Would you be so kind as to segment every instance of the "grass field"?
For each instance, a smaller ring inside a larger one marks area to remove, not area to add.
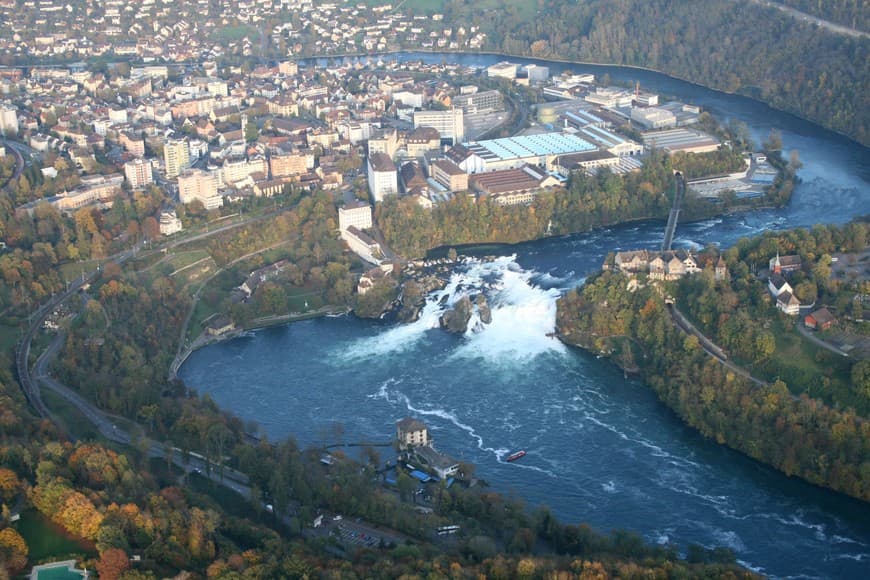
[[[795,394],[807,393],[811,397],[819,399],[830,405],[837,405],[843,408],[852,407],[862,415],[867,415],[866,404],[859,400],[851,387],[851,361],[819,347],[803,337],[794,328],[791,323],[778,316],[771,321],[771,330],[776,338],[776,351],[772,357],[752,369],[753,374],[772,382],[778,378],[785,381],[791,391]]]
[[[97,553],[94,545],[82,540],[71,536],[36,510],[28,510],[22,514],[21,520],[14,525],[26,542],[29,549],[29,561],[33,564],[49,560],[61,560],[67,557],[81,556],[96,557]]]

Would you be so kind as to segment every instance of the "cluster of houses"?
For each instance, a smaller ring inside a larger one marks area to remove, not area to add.
[[[616,270],[630,275],[647,274],[652,280],[676,280],[686,275],[695,274],[701,270],[697,258],[690,250],[679,249],[658,252],[647,250],[638,250],[617,252],[614,257],[612,267]],[[714,267],[714,274],[717,281],[727,279],[729,270],[721,254]],[[611,263],[605,263],[603,269],[611,269]]]
[[[802,305],[799,299],[794,295],[794,291],[788,280],[791,273],[799,270],[803,267],[800,255],[790,255],[780,256],[777,251],[777,255],[769,260],[768,290],[775,301],[777,309],[790,316],[799,316],[802,309],[809,310],[813,305]],[[828,308],[822,307],[803,316],[805,327],[818,330],[825,330],[836,324],[837,320]]]
[[[351,54],[366,51],[383,52],[400,48],[435,48],[447,50],[481,49],[487,36],[474,24],[454,26],[444,23],[442,14],[412,15],[394,9],[392,4],[332,2],[315,2],[311,0],[292,0],[277,2],[215,0],[184,3],[118,0],[87,0],[71,3],[54,0],[0,0],[0,16],[12,33],[0,39],[0,54],[19,57],[49,57],[84,58],[102,56],[178,61],[229,56],[256,56],[266,43],[270,53],[285,56],[305,54]],[[215,34],[215,28],[228,27],[228,33]],[[262,39],[257,35],[257,26],[266,33]]]

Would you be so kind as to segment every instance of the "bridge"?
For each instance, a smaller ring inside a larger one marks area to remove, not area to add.
[[[684,177],[681,172],[675,172],[675,195],[672,209],[670,211],[668,220],[662,245],[662,252],[667,251],[671,249],[672,242],[680,211],[680,207],[685,196],[686,182]]]

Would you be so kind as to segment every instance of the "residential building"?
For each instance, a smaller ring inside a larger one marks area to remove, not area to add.
[[[273,153],[269,158],[269,169],[272,173],[272,177],[283,177],[295,175],[301,175],[314,168],[314,154],[310,152],[300,152],[293,153]]]
[[[407,417],[397,422],[396,429],[398,445],[400,449],[429,445],[430,441],[427,427],[423,422],[410,417]]]
[[[171,179],[176,177],[182,172],[190,166],[190,159],[189,144],[186,139],[170,139],[164,145],[164,153],[165,173],[167,178]]]
[[[356,200],[346,204],[338,210],[339,216],[339,226],[341,231],[345,231],[348,227],[353,226],[361,230],[369,229],[373,226],[372,213],[372,208],[369,204]]]
[[[121,131],[118,137],[119,144],[127,151],[133,155],[140,158],[145,157],[145,145],[144,140],[141,135],[137,135],[128,131]]]
[[[380,202],[388,195],[396,195],[398,192],[398,180],[396,167],[391,158],[385,154],[381,153],[369,154],[367,165],[367,173],[369,190],[375,202]]]
[[[382,153],[392,158],[398,149],[399,144],[398,133],[395,129],[388,128],[377,134],[372,135],[369,139],[367,144],[368,148],[368,152],[370,156],[376,153]]]
[[[17,109],[11,106],[4,106],[0,106],[0,133],[4,136],[16,136],[19,130],[19,125],[17,115]]]
[[[160,234],[166,236],[170,235],[183,230],[181,221],[177,216],[174,208],[162,210],[158,220],[159,226]]]
[[[805,317],[804,322],[807,327],[812,329],[825,330],[836,324],[837,320],[827,308],[823,307],[815,311]]]
[[[153,183],[153,175],[152,164],[150,160],[138,158],[124,164],[124,169],[126,178],[129,184],[132,189],[139,189],[144,187],[149,184]]]
[[[440,150],[441,142],[441,137],[437,129],[430,127],[418,127],[406,136],[406,148],[409,157],[421,157],[428,151],[436,151]]]
[[[206,209],[215,209],[221,206],[223,201],[217,190],[217,179],[214,173],[205,171],[198,169],[190,169],[178,176],[179,198],[181,203],[188,204],[198,199]]]
[[[259,156],[255,156],[250,158],[227,159],[224,163],[222,169],[222,177],[225,184],[232,185],[244,181],[248,177],[258,173],[265,177],[267,174],[267,166],[264,158]]]
[[[801,305],[799,301],[791,292],[786,291],[779,294],[776,298],[776,307],[787,315],[796,316],[799,314]]]

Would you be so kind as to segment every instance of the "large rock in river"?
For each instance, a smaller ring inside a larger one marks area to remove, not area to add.
[[[484,324],[490,324],[492,321],[492,314],[491,309],[486,298],[484,294],[478,294],[475,300],[475,304],[477,307],[479,313],[480,321]]]
[[[441,326],[450,332],[457,333],[465,333],[472,314],[473,306],[469,297],[465,295],[454,304],[453,308],[446,310],[440,318]]]

